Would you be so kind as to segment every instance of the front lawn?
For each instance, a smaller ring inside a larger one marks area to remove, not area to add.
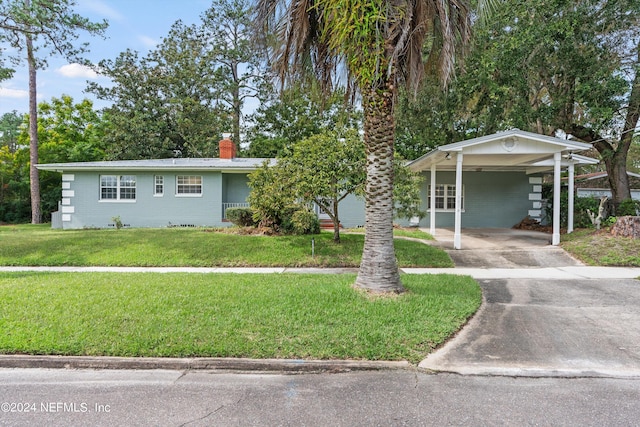
[[[588,265],[601,266],[623,266],[640,267],[640,239],[612,236],[608,230],[581,229],[569,234],[562,235],[561,247],[568,252]]]
[[[360,262],[364,236],[359,234],[342,234],[342,244],[333,244],[331,232],[310,236],[264,236],[229,234],[206,229],[150,229],[52,230],[49,225],[22,225],[18,226],[0,226],[0,265],[11,266],[150,266],[239,267],[245,266],[268,267],[358,267]],[[395,244],[398,261],[401,267],[454,267],[450,257],[443,251],[420,242],[397,239]],[[312,238],[315,249],[312,255]]]
[[[177,274],[39,273],[0,273],[0,353],[13,354],[108,355],[113,356],[210,357],[401,360],[416,363],[461,327],[481,304],[481,290],[472,278],[446,275],[403,275],[402,280],[409,292],[395,297],[374,297],[352,287],[355,275],[308,275],[286,274],[254,275],[210,274]]]

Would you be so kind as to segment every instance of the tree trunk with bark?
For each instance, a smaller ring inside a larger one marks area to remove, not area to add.
[[[39,172],[36,166],[38,163],[38,132],[37,117],[36,74],[36,63],[34,55],[32,39],[28,34],[26,40],[28,59],[29,89],[29,126],[30,148],[30,185],[31,207],[31,224],[40,224],[42,220],[40,193]]]
[[[394,292],[399,293],[404,291],[400,278],[393,242],[393,192],[394,124],[393,109],[394,95],[393,88],[387,83],[380,89],[371,89],[363,95],[365,143],[367,176],[365,192],[365,239],[361,264],[356,282],[358,287],[378,292]]]
[[[238,63],[232,60],[231,64],[231,68],[233,79],[232,97],[233,123],[233,133],[234,141],[240,149],[241,140],[240,142],[240,126],[242,105],[242,101],[240,91],[240,80],[238,67]]]
[[[333,220],[334,232],[333,240],[336,244],[341,242],[340,235],[340,223],[338,211],[338,202],[337,198],[334,198],[333,203],[333,212],[331,216],[332,222]]]

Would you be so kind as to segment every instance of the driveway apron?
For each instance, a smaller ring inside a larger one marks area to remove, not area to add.
[[[421,363],[419,367],[430,370],[479,375],[603,377],[640,378],[640,281],[631,279],[541,279],[533,276],[525,279],[490,279],[478,281],[484,293],[482,308],[455,337]],[[512,230],[501,231],[485,230],[473,232],[471,238],[462,237],[463,249],[458,251],[447,249],[447,233],[436,234],[440,245],[449,252],[458,267],[517,268],[526,269],[580,265],[560,248],[543,244],[545,235],[538,236],[540,244],[533,244],[527,231],[523,236]],[[508,235],[515,235],[514,239],[508,239]]]

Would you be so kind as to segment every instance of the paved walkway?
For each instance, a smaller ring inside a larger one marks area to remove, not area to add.
[[[567,266],[565,267],[514,268],[482,268],[478,267],[442,268],[402,268],[401,271],[406,274],[444,274],[467,275],[479,280],[484,279],[527,279],[531,278],[546,279],[628,279],[640,277],[640,268],[575,266]],[[142,273],[197,273],[201,274],[214,273],[253,274],[283,274],[287,273],[304,274],[330,274],[357,273],[357,268],[253,268],[193,267],[21,267],[0,267],[0,272],[23,272],[27,271],[44,272],[70,272],[85,273],[89,272]]]

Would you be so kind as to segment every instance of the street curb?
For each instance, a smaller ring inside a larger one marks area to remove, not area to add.
[[[337,360],[269,359],[225,358],[188,358],[124,357],[62,356],[10,355],[0,355],[0,368],[41,369],[110,369],[151,370],[155,369],[176,370],[196,370],[294,373],[337,373],[357,371],[405,370],[414,366],[406,361],[359,361]]]

